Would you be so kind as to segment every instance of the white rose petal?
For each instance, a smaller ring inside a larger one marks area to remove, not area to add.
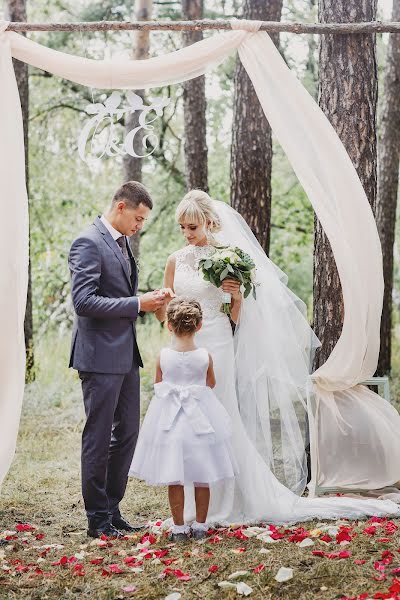
[[[218,583],[218,586],[223,589],[228,589],[228,588],[232,589],[232,588],[236,589],[236,585],[237,584],[226,581],[223,581]]]
[[[293,576],[293,569],[284,567],[281,567],[275,577],[275,580],[280,583],[283,582],[290,580]]]
[[[252,526],[253,527],[249,527],[244,530],[246,536],[248,537],[252,537],[270,530],[264,527]]]
[[[229,580],[236,579],[240,577],[245,577],[249,575],[249,571],[247,571],[241,570],[243,571],[237,571],[228,576],[228,578]]]
[[[257,535],[257,539],[258,539],[265,543],[275,543],[280,540],[274,540],[273,537],[272,539],[268,533],[265,533]]]
[[[297,544],[299,547],[303,548],[315,545],[313,540],[309,538],[306,538],[301,541],[301,542]]]
[[[146,548],[150,546],[150,542],[151,541],[147,540],[143,543],[138,543],[135,548],[137,550],[145,549]]]
[[[272,551],[265,548],[261,548],[259,551],[259,553],[264,554],[272,553],[270,552]]]
[[[164,598],[166,599],[164,600],[180,600],[182,596],[181,595],[181,594],[177,592],[173,592],[175,593],[170,594]]]
[[[239,582],[236,586],[237,593],[240,595],[247,596],[251,594],[253,590],[253,589],[244,582]]]

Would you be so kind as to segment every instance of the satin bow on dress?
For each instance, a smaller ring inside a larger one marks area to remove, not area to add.
[[[160,382],[154,386],[155,395],[160,398],[165,402],[164,422],[163,431],[170,431],[180,411],[184,411],[185,414],[196,434],[201,435],[214,433],[215,431],[208,419],[201,409],[199,403],[199,398],[203,392],[209,388],[198,385],[183,386],[167,383],[169,382]]]

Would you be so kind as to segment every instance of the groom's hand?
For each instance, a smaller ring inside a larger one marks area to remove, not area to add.
[[[139,295],[140,303],[140,310],[146,312],[155,312],[164,305],[166,298],[166,294],[161,290],[154,290],[156,291],[148,292],[140,296]]]

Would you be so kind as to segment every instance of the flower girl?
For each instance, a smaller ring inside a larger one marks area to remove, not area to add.
[[[129,475],[143,479],[150,485],[168,485],[168,496],[174,525],[171,534],[172,541],[184,541],[191,535],[196,540],[206,536],[207,527],[206,522],[210,496],[209,485],[219,480],[233,478],[237,472],[237,465],[230,445],[231,425],[228,414],[211,389],[216,385],[212,359],[205,348],[195,348],[194,335],[202,326],[202,313],[200,305],[196,300],[185,298],[175,298],[169,304],[167,312],[168,327],[172,334],[173,347],[163,348],[157,360],[156,375],[154,388],[155,394],[148,408],[139,436]],[[184,485],[194,485],[196,518],[190,527],[184,523]]]

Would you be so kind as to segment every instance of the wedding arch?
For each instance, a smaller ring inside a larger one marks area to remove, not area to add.
[[[237,51],[254,87],[265,114],[311,203],[331,245],[341,281],[345,311],[342,333],[327,362],[314,373],[315,400],[310,417],[312,461],[311,493],[316,486],[327,487],[377,489],[400,480],[400,437],[393,435],[391,419],[395,411],[387,402],[359,383],[371,377],[375,372],[379,350],[379,334],[383,295],[383,276],[381,247],[372,211],[353,165],[335,131],[316,103],[286,65],[267,33],[260,30],[261,21],[232,20],[229,26],[232,30],[220,33],[172,53],[140,61],[117,59],[96,61],[49,49],[7,29],[8,22],[0,22],[0,174],[1,190],[0,275],[1,290],[0,303],[0,485],[8,470],[14,455],[23,396],[25,364],[24,321],[28,275],[28,202],[25,182],[24,145],[21,108],[12,61],[12,57],[79,84],[104,89],[144,89],[179,83],[203,74]],[[353,430],[347,426],[349,407],[354,412],[362,404],[366,421]],[[367,25],[375,25],[374,31],[382,30],[382,24],[357,24],[362,32]],[[371,432],[378,427],[381,443],[377,443]],[[357,455],[347,460],[354,448],[358,449]],[[349,467],[337,469],[338,462]]]

